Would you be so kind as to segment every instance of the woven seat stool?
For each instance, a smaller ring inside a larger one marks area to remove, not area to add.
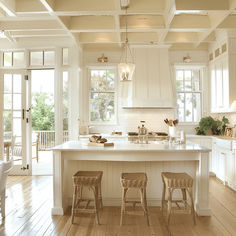
[[[101,191],[101,183],[103,172],[101,171],[78,171],[77,173],[73,175],[72,180],[73,178],[73,194],[72,209],[72,213],[71,211],[72,217],[71,221],[72,225],[74,222],[74,218],[75,214],[82,213],[94,213],[96,216],[96,220],[97,224],[100,224],[99,219],[99,209],[103,207]],[[84,199],[82,195],[83,187],[87,187],[93,191],[94,199],[85,198]],[[80,203],[84,201],[88,202],[84,208],[79,208]],[[94,201],[94,209],[88,209],[88,207],[91,201]]]
[[[135,208],[135,204],[140,203],[141,203],[144,213],[144,214],[146,217],[147,223],[149,227],[149,221],[146,196],[147,177],[146,173],[122,173],[121,175],[122,195],[122,201],[121,212],[120,225],[124,224],[123,223],[123,216],[125,213],[126,202],[127,203],[133,203],[133,207]],[[139,189],[141,198],[141,201],[130,201],[126,200],[126,195],[128,190],[133,188],[134,190],[134,188]]]
[[[193,178],[186,173],[185,173],[184,173],[162,172],[161,174],[163,183],[162,202],[162,214],[163,212],[165,203],[167,202],[167,223],[169,226],[171,213],[172,203],[175,203],[179,208],[178,202],[180,202],[184,203],[185,209],[187,209],[187,197],[186,192],[187,190],[190,200],[191,208],[191,212],[193,219],[195,225],[196,223],[195,212],[194,207],[193,196],[192,192],[193,182]],[[174,200],[172,199],[173,191],[176,189],[180,189],[182,192],[183,200]],[[166,188],[168,191],[168,200],[165,200],[165,198]]]

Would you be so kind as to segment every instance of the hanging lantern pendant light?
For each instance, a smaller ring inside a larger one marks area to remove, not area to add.
[[[126,37],[125,41],[124,50],[122,53],[121,57],[120,62],[118,65],[118,70],[121,82],[122,81],[131,81],[132,79],[133,74],[135,69],[135,65],[133,62],[133,58],[131,50],[129,46],[127,28],[127,11],[128,5],[126,8],[125,6],[126,12],[126,16],[125,20],[126,24],[126,31],[125,33]],[[129,56],[128,53],[130,54],[131,61],[129,63],[128,56]]]

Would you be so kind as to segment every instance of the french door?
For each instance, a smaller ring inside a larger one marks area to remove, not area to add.
[[[13,168],[10,174],[23,175],[30,175],[32,171],[31,164],[31,138],[30,115],[30,109],[31,105],[30,96],[30,84],[29,75],[26,70],[2,70],[1,76],[3,85],[3,136],[4,142],[10,142],[12,146],[10,150],[10,155],[13,159]]]

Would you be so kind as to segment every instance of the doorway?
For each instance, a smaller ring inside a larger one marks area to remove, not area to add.
[[[52,175],[53,171],[53,153],[51,149],[55,146],[55,123],[54,119],[55,115],[54,110],[54,69],[44,69],[42,70],[31,70],[31,78],[30,83],[31,89],[30,94],[31,92],[31,127],[32,127],[31,131],[32,148],[31,152],[32,158],[32,175]]]
[[[26,90],[26,71],[22,70],[3,70],[1,75],[3,83],[3,130],[4,152],[4,160],[9,160],[11,156],[13,160],[13,168],[10,174],[26,175],[30,173],[29,166],[29,161],[26,154],[26,130],[27,122],[26,117],[28,109],[27,107],[26,100],[27,95]]]

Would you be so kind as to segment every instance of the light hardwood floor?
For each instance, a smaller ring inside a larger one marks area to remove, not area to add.
[[[51,216],[52,196],[52,176],[35,176],[31,177],[9,176],[7,186],[6,212],[6,216],[5,220],[1,219],[0,231],[0,235],[19,235],[24,236],[51,235],[108,236],[124,236],[175,235],[187,236],[196,235],[202,236],[219,235],[236,235],[236,193],[223,185],[214,178],[211,178],[210,185],[210,204],[212,211],[212,217],[197,217],[197,225],[194,227],[191,215],[183,214],[177,214],[173,215],[170,225],[168,229],[160,211],[159,207],[149,207],[150,219],[150,227],[146,226],[146,221],[144,215],[136,216],[126,216],[124,219],[124,225],[119,227],[120,213],[120,207],[105,207],[101,213],[100,217],[101,225],[99,226],[95,225],[94,215],[87,215],[79,218],[75,217],[75,224],[71,226],[70,217],[70,210],[63,216]]]

